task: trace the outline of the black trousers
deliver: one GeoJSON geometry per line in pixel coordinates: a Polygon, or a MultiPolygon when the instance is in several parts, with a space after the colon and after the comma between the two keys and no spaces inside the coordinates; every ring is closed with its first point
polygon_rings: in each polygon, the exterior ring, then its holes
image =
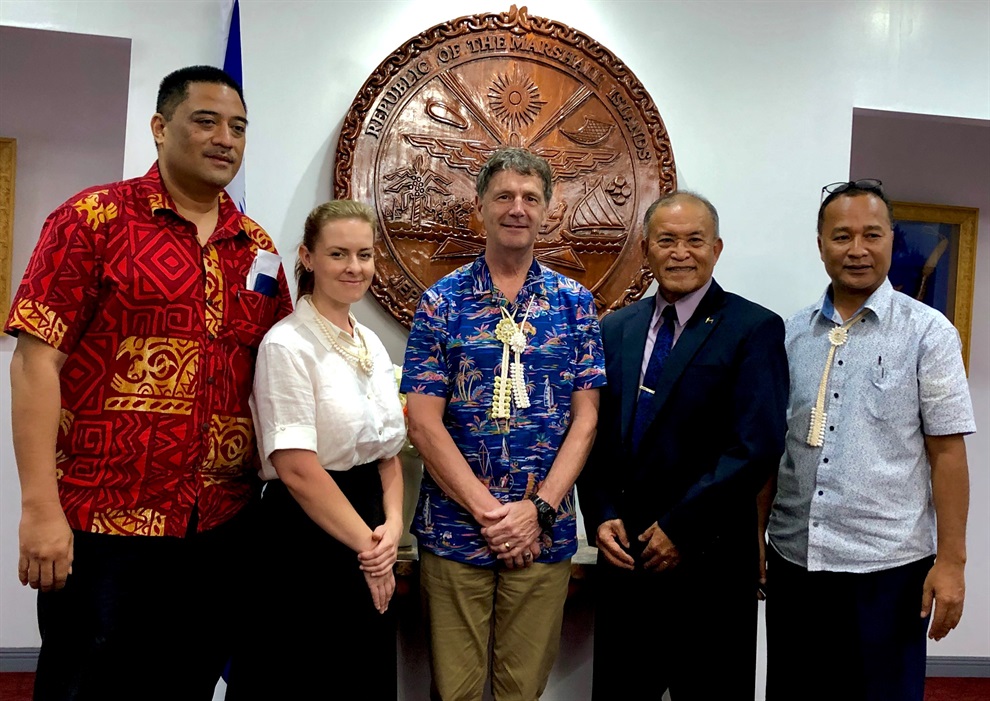
{"type": "MultiPolygon", "coordinates": [[[[280,481],[268,482],[262,499],[258,556],[252,586],[256,604],[250,627],[235,652],[228,680],[226,701],[264,700],[357,699],[364,701],[395,701],[397,693],[395,602],[384,615],[376,612],[355,552],[326,533],[310,519],[280,481]]],[[[381,481],[376,462],[330,474],[353,506],[372,529],[384,522],[381,481]]]]}
{"type": "Polygon", "coordinates": [[[243,587],[254,509],[250,506],[232,520],[212,530],[183,538],[126,536],[74,532],[74,559],[72,571],[63,590],[38,594],[38,619],[42,639],[34,690],[34,701],[163,701],[212,699],[216,684],[229,659],[238,624],[244,615],[243,587]]]}
{"type": "Polygon", "coordinates": [[[785,560],[768,546],[768,593],[766,605],[768,660],[766,701],[786,701],[799,697],[808,701],[840,699],[847,701],[923,701],[926,664],[926,634],[929,620],[920,618],[924,580],[933,563],[933,556],[889,570],[863,574],[825,571],[810,572],[785,560]]]}
{"type": "Polygon", "coordinates": [[[697,559],[685,559],[676,567],[663,573],[629,572],[610,566],[600,554],[595,574],[597,581],[594,638],[593,701],[659,700],[668,688],[672,701],[753,701],[755,690],[757,615],[757,561],[755,536],[732,543],[719,543],[697,559]]]}

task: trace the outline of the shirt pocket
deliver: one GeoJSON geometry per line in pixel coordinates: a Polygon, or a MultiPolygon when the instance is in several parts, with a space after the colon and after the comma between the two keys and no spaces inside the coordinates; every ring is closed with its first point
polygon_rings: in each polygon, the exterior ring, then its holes
{"type": "Polygon", "coordinates": [[[231,289],[228,299],[228,307],[227,326],[241,345],[257,349],[264,336],[273,324],[277,298],[249,290],[238,284],[231,289]]]}
{"type": "Polygon", "coordinates": [[[870,380],[866,384],[864,403],[870,415],[878,420],[887,421],[917,416],[919,410],[917,377],[913,365],[906,369],[903,362],[890,362],[878,357],[877,363],[870,368],[870,380]]]}

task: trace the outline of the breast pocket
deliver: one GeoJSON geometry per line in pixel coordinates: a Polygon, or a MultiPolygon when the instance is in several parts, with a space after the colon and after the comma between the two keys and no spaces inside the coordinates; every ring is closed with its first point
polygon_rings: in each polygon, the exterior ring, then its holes
{"type": "Polygon", "coordinates": [[[242,345],[256,349],[273,323],[276,305],[276,298],[246,289],[242,286],[236,286],[229,291],[226,324],[237,340],[242,345]]]}
{"type": "Polygon", "coordinates": [[[870,381],[866,384],[864,403],[870,415],[879,420],[886,421],[906,418],[917,415],[919,410],[917,377],[913,365],[906,369],[902,363],[885,362],[879,357],[877,364],[870,369],[870,381]]]}

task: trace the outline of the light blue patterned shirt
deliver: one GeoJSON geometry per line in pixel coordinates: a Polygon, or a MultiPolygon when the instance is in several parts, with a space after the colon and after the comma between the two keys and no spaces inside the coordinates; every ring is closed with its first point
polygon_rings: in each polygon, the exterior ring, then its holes
{"type": "MultiPolygon", "coordinates": [[[[512,305],[494,286],[484,255],[441,279],[423,294],[414,319],[405,354],[401,391],[447,398],[444,425],[474,473],[502,503],[521,500],[536,492],[551,468],[571,422],[571,393],[605,385],[604,357],[597,314],[591,293],[578,283],[533,261],[523,286],[512,305]],[[491,417],[494,378],[501,368],[504,346],[494,335],[504,307],[525,329],[528,344],[522,355],[530,407],[521,410],[513,405],[511,418],[496,420],[491,417]]],[[[494,566],[497,562],[473,517],[441,489],[428,473],[424,473],[413,530],[421,547],[441,557],[479,566],[494,566]]],[[[542,563],[559,562],[576,552],[576,512],[572,490],[562,501],[553,531],[537,561],[542,563]]]]}
{"type": "Polygon", "coordinates": [[[786,344],[790,369],[790,401],[785,453],[780,464],[778,489],[769,524],[770,543],[786,560],[809,569],[863,573],[889,569],[919,560],[935,552],[935,515],[932,501],[930,465],[924,442],[925,435],[971,434],[976,429],[958,333],[943,314],[895,290],[887,280],[866,301],[867,315],[849,329],[848,341],[837,349],[828,381],[824,446],[812,447],[806,443],[811,415],[830,346],[828,332],[842,322],[827,293],[815,304],[798,312],[786,322],[786,344]]]}

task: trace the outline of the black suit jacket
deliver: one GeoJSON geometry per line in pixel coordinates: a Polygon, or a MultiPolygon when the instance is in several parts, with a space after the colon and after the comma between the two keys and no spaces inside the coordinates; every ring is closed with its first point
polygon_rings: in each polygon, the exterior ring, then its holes
{"type": "Polygon", "coordinates": [[[652,296],[605,317],[602,328],[608,385],[603,389],[596,440],[578,489],[590,541],[603,520],[621,518],[636,552],[635,538],[655,521],[677,547],[685,561],[703,553],[721,539],[756,546],[756,493],[777,468],[784,446],[788,392],[788,369],[784,343],[784,325],[779,315],[722,289],[714,280],[667,358],[649,409],[651,422],[637,451],[632,451],[631,434],[647,331],[655,306],[652,296]]]}

